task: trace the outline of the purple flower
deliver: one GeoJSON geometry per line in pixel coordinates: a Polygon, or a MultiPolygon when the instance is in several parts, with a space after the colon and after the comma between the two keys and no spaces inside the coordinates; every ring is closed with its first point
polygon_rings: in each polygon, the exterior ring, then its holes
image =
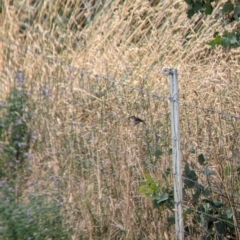
{"type": "Polygon", "coordinates": [[[23,85],[24,84],[25,76],[25,75],[22,71],[18,71],[16,76],[17,82],[19,85],[23,85]]]}
{"type": "Polygon", "coordinates": [[[45,87],[41,86],[39,90],[41,94],[45,96],[46,97],[51,97],[52,95],[50,90],[48,89],[46,88],[48,87],[45,87]]]}
{"type": "Polygon", "coordinates": [[[15,126],[20,125],[23,123],[23,119],[21,118],[20,118],[15,122],[15,126]]]}
{"type": "Polygon", "coordinates": [[[6,180],[1,180],[0,183],[0,187],[2,187],[6,182],[6,180]]]}
{"type": "Polygon", "coordinates": [[[26,213],[27,215],[27,217],[31,217],[32,215],[32,211],[30,209],[26,211],[28,212],[26,213]]]}
{"type": "Polygon", "coordinates": [[[30,152],[25,152],[23,155],[24,157],[29,158],[33,158],[33,154],[29,153],[30,152]]]}

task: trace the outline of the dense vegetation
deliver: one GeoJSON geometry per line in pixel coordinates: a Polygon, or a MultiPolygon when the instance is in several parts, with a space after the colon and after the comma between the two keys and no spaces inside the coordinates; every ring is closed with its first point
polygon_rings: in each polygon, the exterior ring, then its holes
{"type": "Polygon", "coordinates": [[[0,92],[0,236],[7,239],[175,239],[174,223],[171,132],[170,126],[169,80],[159,72],[164,65],[178,68],[179,75],[182,160],[183,164],[184,222],[185,239],[239,239],[239,112],[239,80],[238,67],[239,63],[238,42],[238,6],[227,1],[122,1],[81,1],[60,0],[30,1],[6,0],[1,2],[0,29],[1,55],[0,92]],[[138,124],[130,124],[131,116],[137,116],[145,121],[138,124]]]}

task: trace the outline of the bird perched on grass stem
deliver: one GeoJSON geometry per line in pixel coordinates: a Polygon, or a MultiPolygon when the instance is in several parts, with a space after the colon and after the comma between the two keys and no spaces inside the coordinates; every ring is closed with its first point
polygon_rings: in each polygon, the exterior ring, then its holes
{"type": "Polygon", "coordinates": [[[147,124],[146,123],[146,122],[138,117],[134,116],[130,116],[132,117],[129,117],[129,121],[135,125],[137,125],[141,123],[147,124]]]}

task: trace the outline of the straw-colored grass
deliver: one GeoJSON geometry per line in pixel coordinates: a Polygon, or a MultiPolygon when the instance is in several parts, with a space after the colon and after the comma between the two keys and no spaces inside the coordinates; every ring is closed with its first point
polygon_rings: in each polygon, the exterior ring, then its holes
{"type": "MultiPolygon", "coordinates": [[[[206,180],[202,175],[202,168],[197,162],[197,156],[202,153],[206,157],[208,166],[216,172],[214,180],[223,187],[225,195],[235,194],[235,202],[239,201],[239,185],[235,170],[226,175],[226,165],[237,169],[239,145],[239,119],[232,118],[201,109],[196,106],[238,116],[239,112],[239,49],[229,51],[219,48],[212,53],[206,43],[216,30],[223,31],[222,23],[211,16],[203,17],[198,26],[194,24],[200,16],[189,20],[186,15],[186,4],[182,1],[151,1],[143,0],[121,1],[104,1],[89,23],[86,18],[92,15],[84,4],[74,4],[66,0],[46,1],[3,1],[4,20],[0,24],[1,60],[0,101],[4,101],[11,89],[15,84],[16,74],[20,69],[26,75],[25,82],[30,99],[29,108],[32,120],[27,123],[33,134],[30,163],[31,171],[22,187],[25,194],[34,191],[40,191],[50,195],[56,192],[60,194],[65,208],[64,217],[68,226],[73,229],[72,239],[174,239],[175,235],[174,227],[167,227],[167,219],[172,213],[151,208],[151,200],[139,193],[140,182],[144,179],[144,174],[149,174],[161,184],[171,187],[173,179],[164,180],[163,175],[164,171],[172,166],[170,151],[171,145],[169,89],[169,79],[160,73],[163,66],[169,66],[178,69],[179,79],[180,101],[190,105],[181,105],[181,140],[184,165],[188,161],[198,174],[203,185],[206,180]],[[147,124],[131,125],[127,119],[133,114],[145,120],[147,124]],[[159,157],[153,155],[158,148],[163,154],[159,157]],[[196,154],[188,153],[191,148],[196,149],[196,154]],[[154,92],[164,98],[153,97],[154,92]]],[[[230,202],[230,197],[221,199],[230,202]]],[[[230,29],[235,26],[229,25],[225,27],[230,29]]],[[[191,203],[183,202],[186,206],[191,203]]]]}

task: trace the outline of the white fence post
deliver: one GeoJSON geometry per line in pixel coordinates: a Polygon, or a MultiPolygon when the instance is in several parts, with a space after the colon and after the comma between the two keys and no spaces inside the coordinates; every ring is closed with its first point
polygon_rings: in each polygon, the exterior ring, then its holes
{"type": "Polygon", "coordinates": [[[162,74],[170,76],[170,88],[171,92],[170,96],[171,104],[171,118],[172,140],[172,144],[173,166],[174,188],[174,203],[175,217],[175,221],[176,239],[180,240],[184,240],[184,227],[182,215],[183,210],[182,209],[182,185],[181,162],[180,139],[180,135],[179,112],[179,103],[178,84],[178,80],[177,69],[162,68],[162,74]]]}

